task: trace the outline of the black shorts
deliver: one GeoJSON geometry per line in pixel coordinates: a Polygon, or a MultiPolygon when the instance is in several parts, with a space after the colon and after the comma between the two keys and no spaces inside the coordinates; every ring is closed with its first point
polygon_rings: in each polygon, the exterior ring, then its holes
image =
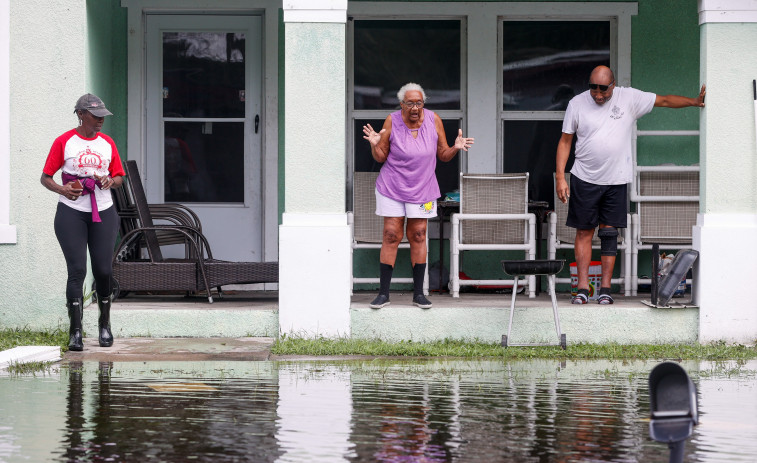
{"type": "Polygon", "coordinates": [[[627,185],[598,185],[583,181],[575,176],[571,176],[570,187],[569,210],[566,225],[578,229],[586,230],[595,228],[600,224],[621,228],[627,228],[627,185]]]}

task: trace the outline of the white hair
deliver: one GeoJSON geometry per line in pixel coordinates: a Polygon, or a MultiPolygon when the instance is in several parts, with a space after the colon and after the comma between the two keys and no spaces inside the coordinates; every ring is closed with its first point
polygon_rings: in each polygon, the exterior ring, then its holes
{"type": "Polygon", "coordinates": [[[398,100],[403,103],[407,91],[418,91],[421,93],[424,104],[426,100],[426,95],[423,89],[420,85],[411,82],[404,85],[400,88],[397,94],[398,100]]]}

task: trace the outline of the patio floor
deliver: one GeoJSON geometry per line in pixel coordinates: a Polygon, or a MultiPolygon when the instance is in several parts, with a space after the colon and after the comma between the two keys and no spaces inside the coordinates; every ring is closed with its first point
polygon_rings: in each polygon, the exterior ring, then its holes
{"type": "MultiPolygon", "coordinates": [[[[212,305],[205,296],[163,295],[130,294],[114,301],[114,310],[163,309],[179,308],[192,310],[229,309],[264,310],[278,309],[278,291],[227,291],[221,299],[214,293],[212,305]]],[[[461,292],[459,298],[453,298],[449,292],[440,293],[433,291],[428,296],[434,307],[459,308],[470,308],[481,307],[506,309],[511,306],[512,293],[476,292],[461,292]]],[[[529,298],[527,294],[517,294],[516,299],[516,308],[542,307],[551,306],[550,296],[544,291],[534,298],[529,298]]],[[[614,306],[626,308],[637,307],[646,307],[641,300],[650,301],[650,293],[643,293],[637,296],[625,296],[621,294],[612,294],[615,301],[614,306]]],[[[367,308],[369,303],[376,295],[378,291],[355,291],[351,298],[351,308],[356,309],[367,308]]],[[[391,306],[400,307],[412,307],[412,293],[408,291],[391,291],[390,296],[391,306]]],[[[557,297],[558,307],[570,306],[570,294],[558,292],[557,297]]],[[[671,299],[671,305],[681,304],[690,305],[690,294],[686,294],[684,297],[671,299]]],[[[589,306],[599,306],[595,301],[590,301],[589,306]]]]}
{"type": "MultiPolygon", "coordinates": [[[[278,292],[258,292],[228,291],[223,298],[214,297],[214,303],[210,305],[205,297],[172,295],[130,295],[113,303],[112,323],[115,337],[147,336],[152,337],[275,337],[280,334],[278,292]]],[[[466,339],[497,343],[508,330],[512,294],[500,293],[465,292],[455,299],[450,294],[433,292],[428,296],[434,306],[426,311],[412,305],[412,292],[398,291],[390,293],[390,305],[378,310],[367,307],[377,291],[360,291],[351,296],[349,335],[355,338],[384,340],[393,342],[406,340],[427,341],[450,339],[466,339]]],[[[568,342],[643,344],[694,342],[698,339],[699,310],[695,307],[652,308],[641,302],[650,299],[649,293],[629,298],[616,293],[614,305],[600,305],[593,301],[585,305],[570,305],[570,293],[558,293],[557,300],[561,331],[567,334],[568,342]]],[[[544,292],[531,299],[525,294],[517,294],[511,338],[512,342],[544,342],[556,339],[555,320],[549,295],[544,292]]],[[[93,303],[85,309],[85,332],[96,332],[97,306],[93,303]]],[[[672,300],[679,303],[688,302],[688,296],[672,300]]]]}

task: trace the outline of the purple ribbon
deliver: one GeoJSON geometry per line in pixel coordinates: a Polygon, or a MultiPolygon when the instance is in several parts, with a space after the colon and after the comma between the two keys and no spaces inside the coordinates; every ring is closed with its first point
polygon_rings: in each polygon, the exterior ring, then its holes
{"type": "Polygon", "coordinates": [[[64,185],[78,179],[82,185],[83,188],[82,195],[90,195],[92,214],[92,222],[101,222],[97,205],[96,199],[94,194],[95,186],[102,187],[100,181],[90,177],[78,177],[74,175],[62,172],[62,180],[64,185]]]}

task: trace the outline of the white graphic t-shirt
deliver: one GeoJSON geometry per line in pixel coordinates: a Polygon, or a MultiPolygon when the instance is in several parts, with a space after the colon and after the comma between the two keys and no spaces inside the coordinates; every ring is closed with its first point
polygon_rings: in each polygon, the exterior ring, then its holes
{"type": "Polygon", "coordinates": [[[576,135],[576,154],[571,173],[584,181],[600,185],[618,185],[632,182],[633,171],[632,145],[634,122],[652,110],[657,96],[653,93],[645,92],[628,87],[616,87],[613,91],[612,97],[602,105],[595,103],[588,90],[572,98],[565,113],[562,132],[576,135]]]}
{"type": "MultiPolygon", "coordinates": [[[[52,177],[59,169],[66,173],[79,177],[90,177],[110,175],[112,177],[125,175],[115,143],[109,136],[98,132],[94,138],[85,138],[78,134],[75,128],[60,136],[54,141],[42,172],[52,177]]],[[[72,201],[61,194],[59,201],[77,210],[85,212],[92,212],[90,195],[83,195],[72,201]]],[[[102,191],[98,186],[94,191],[98,210],[102,211],[112,206],[112,197],[109,190],[102,191]]]]}

